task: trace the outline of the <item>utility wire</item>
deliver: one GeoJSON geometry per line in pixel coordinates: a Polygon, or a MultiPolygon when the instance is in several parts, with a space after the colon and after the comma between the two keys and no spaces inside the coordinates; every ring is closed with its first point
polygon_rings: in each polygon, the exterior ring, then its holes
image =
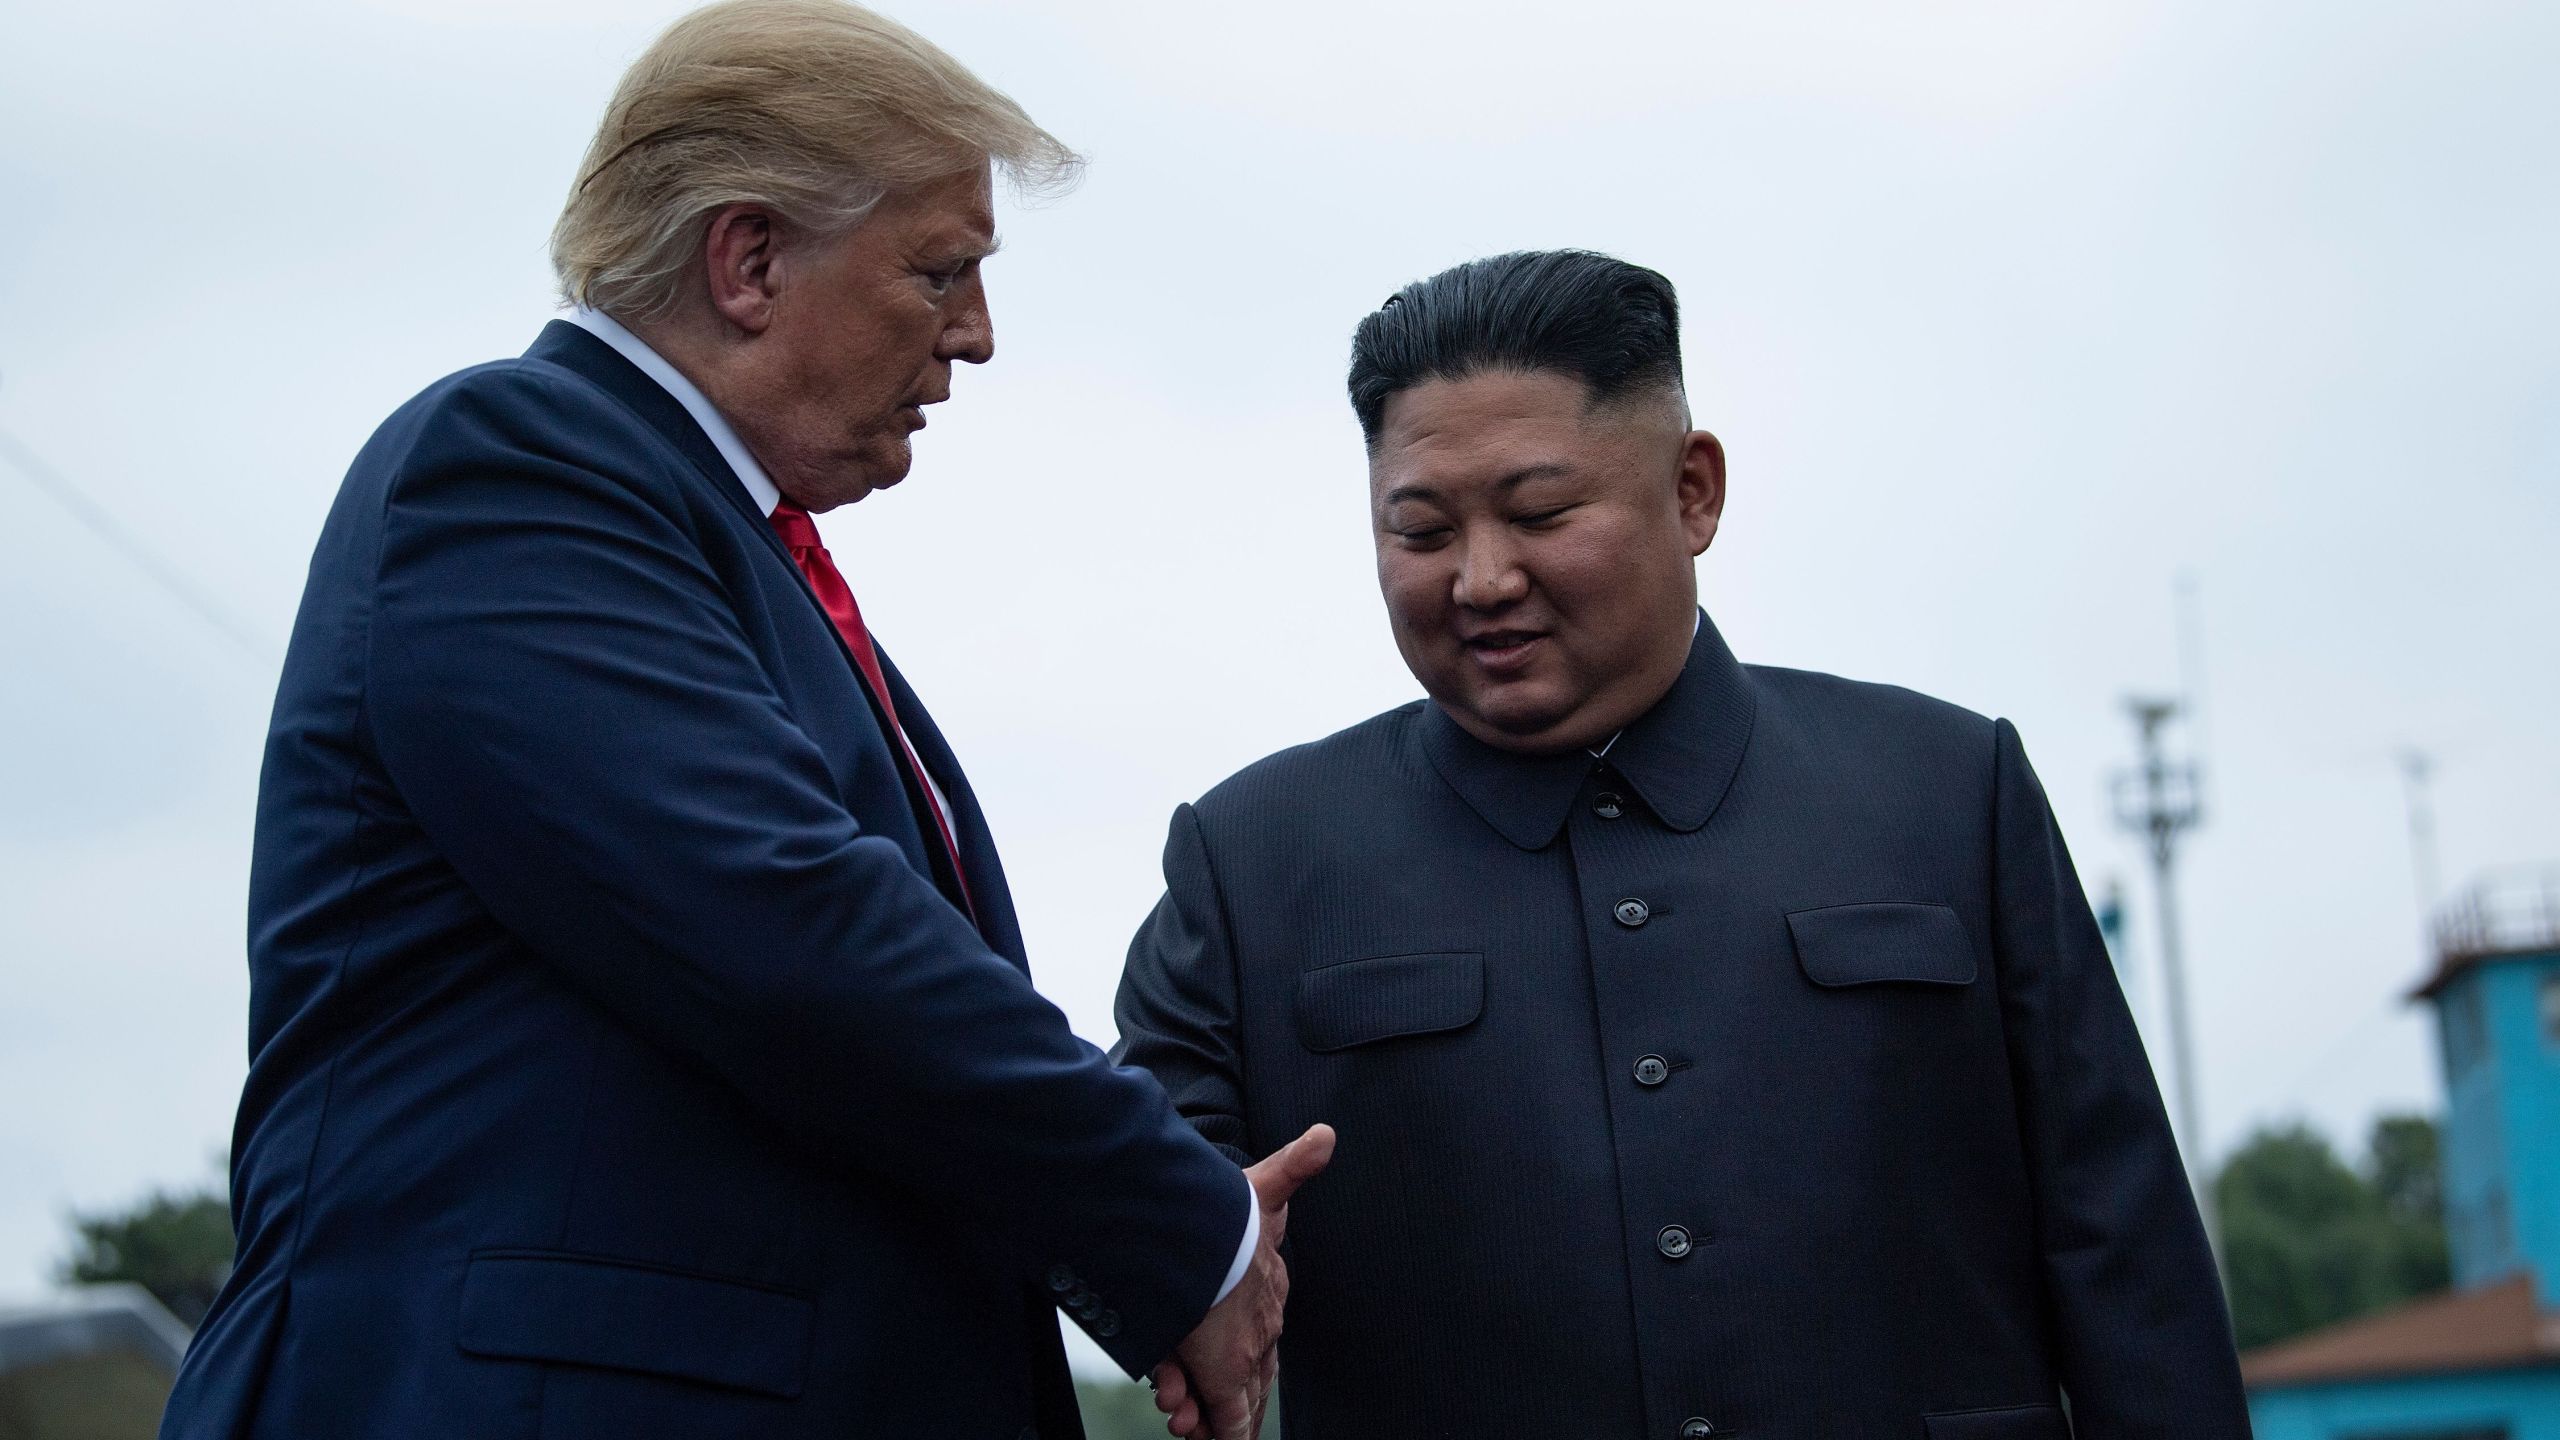
{"type": "Polygon", "coordinates": [[[272,644],[146,545],[62,474],[46,463],[5,428],[0,428],[0,454],[35,488],[107,543],[109,548],[146,575],[184,607],[239,648],[244,656],[262,665],[272,661],[276,653],[272,644]]]}

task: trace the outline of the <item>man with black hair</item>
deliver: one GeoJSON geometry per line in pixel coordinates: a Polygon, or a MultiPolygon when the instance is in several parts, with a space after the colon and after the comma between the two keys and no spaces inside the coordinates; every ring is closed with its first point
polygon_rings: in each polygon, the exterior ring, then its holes
{"type": "Polygon", "coordinates": [[[1721,445],[1687,416],[1672,286],[1655,272],[1583,251],[1481,259],[1404,288],[1358,325],[1348,386],[1367,444],[1379,576],[1397,646],[1429,697],[1255,764],[1175,813],[1164,862],[1169,891],[1135,941],[1118,1001],[1120,1057],[1153,1070],[1201,1134],[1245,1162],[1325,1118],[1345,1137],[1323,1188],[1296,1201],[1283,1411],[1296,1440],[1383,1436],[2014,1440],[2246,1437],[2249,1427],[2216,1272],[2145,1057],[2055,823],[2013,728],[1905,690],[1738,663],[1697,606],[1694,561],[1715,539],[1727,484],[1721,445]]]}

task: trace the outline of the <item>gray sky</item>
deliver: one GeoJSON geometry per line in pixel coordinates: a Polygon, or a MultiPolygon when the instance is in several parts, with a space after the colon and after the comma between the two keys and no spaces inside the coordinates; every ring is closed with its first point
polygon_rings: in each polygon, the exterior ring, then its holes
{"type": "MultiPolygon", "coordinates": [[[[2174,577],[2191,571],[2202,599],[2213,820],[2189,849],[2187,908],[2210,1145],[2292,1116],[2352,1139],[2376,1109],[2436,1103],[2432,1038],[2399,998],[2422,966],[2393,746],[2437,752],[2445,876],[2560,856],[2560,583],[2560,266],[2560,10],[2521,4],[1578,4],[980,4],[917,0],[894,7],[1094,159],[1080,193],[1008,220],[991,280],[1000,351],[936,416],[908,485],[824,522],[867,613],[960,748],[1003,841],[1042,987],[1099,1043],[1125,941],[1154,899],[1167,813],[1245,762],[1410,698],[1373,590],[1357,434],[1339,389],[1349,326],[1396,285],[1469,256],[1522,246],[1593,245],[1664,270],[1682,287],[1694,408],[1730,447],[1733,499],[1701,575],[1709,608],[1743,658],[1898,682],[2019,722],[2093,889],[2140,864],[2104,810],[2106,774],[2131,754],[2121,695],[2175,682],[2174,577]]],[[[202,1179],[225,1142],[244,1062],[243,897],[259,737],[311,541],[345,463],[388,410],[443,372],[523,349],[550,311],[546,231],[613,79],[679,5],[550,0],[137,4],[0,11],[0,421],[267,640],[253,655],[180,609],[16,473],[0,465],[0,1293],[42,1286],[72,1208],[202,1179]]],[[[2147,886],[2134,884],[2136,981],[2152,974],[2147,886]]]]}

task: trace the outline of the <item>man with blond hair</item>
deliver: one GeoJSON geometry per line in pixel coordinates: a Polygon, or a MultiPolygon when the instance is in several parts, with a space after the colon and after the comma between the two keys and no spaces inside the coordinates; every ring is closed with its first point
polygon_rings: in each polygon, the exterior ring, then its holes
{"type": "Polygon", "coordinates": [[[953,365],[992,357],[982,262],[993,249],[992,172],[1056,186],[1078,161],[1016,106],[917,35],[839,0],[732,0],[681,19],[631,69],[609,107],[553,238],[569,315],[519,357],[448,376],[394,413],[355,460],[321,533],[277,699],[261,783],[250,901],[251,1055],[232,1175],[239,1260],[179,1375],[163,1437],[652,1437],[1061,1437],[1081,1434],[1056,1322],[1063,1308],[1125,1369],[1163,1381],[1177,1432],[1242,1440],[1258,1422],[1287,1278],[1276,1253],[1291,1193],[1329,1158],[1321,1126],[1245,1173],[1185,1127],[1153,1080],[1108,1064],[1035,992],[992,838],[957,760],[873,636],[810,518],[904,479],[925,409],[949,397],[953,365]]]}

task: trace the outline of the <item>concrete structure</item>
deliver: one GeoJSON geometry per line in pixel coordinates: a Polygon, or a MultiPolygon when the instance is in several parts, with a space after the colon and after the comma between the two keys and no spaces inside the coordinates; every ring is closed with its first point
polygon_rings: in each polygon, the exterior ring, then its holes
{"type": "Polygon", "coordinates": [[[2449,1108],[2444,1129],[2443,1184],[2454,1286],[2446,1293],[2252,1352],[2244,1358],[2258,1440],[2560,1440],[2560,1181],[2560,870],[2487,883],[2442,912],[2437,924],[2438,968],[2412,996],[2435,1006],[2449,1108]]]}

